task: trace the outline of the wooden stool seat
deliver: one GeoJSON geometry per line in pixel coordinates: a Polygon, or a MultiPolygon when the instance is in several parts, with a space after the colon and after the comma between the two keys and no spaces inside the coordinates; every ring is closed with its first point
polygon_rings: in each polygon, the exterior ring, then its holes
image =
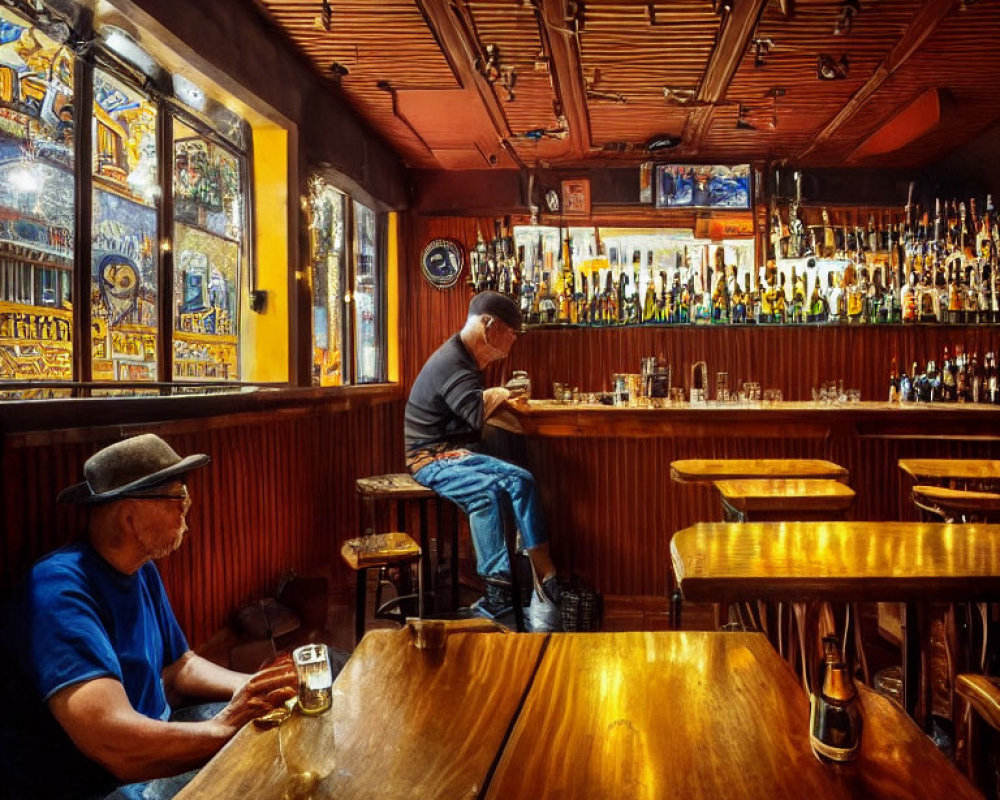
{"type": "Polygon", "coordinates": [[[354,570],[395,564],[416,559],[420,554],[420,546],[408,534],[400,532],[390,532],[349,539],[342,545],[341,554],[347,564],[354,570]]]}
{"type": "Polygon", "coordinates": [[[978,459],[899,459],[898,467],[918,484],[925,485],[929,484],[948,485],[953,488],[988,489],[1000,486],[1000,460],[978,459]]]}
{"type": "Polygon", "coordinates": [[[342,545],[341,554],[345,562],[357,573],[355,634],[357,642],[363,637],[366,614],[367,570],[376,567],[379,571],[376,591],[374,615],[378,618],[392,619],[403,625],[407,616],[401,607],[404,602],[417,600],[417,617],[423,617],[423,585],[421,564],[421,548],[414,539],[404,532],[394,531],[349,539],[342,545]],[[407,570],[396,584],[386,578],[386,567],[398,566],[407,570]],[[408,570],[411,564],[417,564],[417,592],[408,591],[412,585],[408,570]],[[385,585],[393,585],[397,595],[382,603],[382,590],[385,585]]]}
{"type": "Polygon", "coordinates": [[[773,519],[802,520],[807,517],[818,519],[826,514],[831,518],[842,518],[851,507],[856,493],[851,488],[837,480],[827,479],[800,479],[771,478],[767,479],[739,479],[715,481],[714,485],[720,493],[724,504],[737,513],[744,520],[750,516],[756,522],[765,518],[773,519]]]}
{"type": "Polygon", "coordinates": [[[356,487],[358,495],[365,499],[398,500],[432,499],[438,497],[434,491],[420,484],[408,473],[395,473],[361,478],[356,480],[356,487]]]}
{"type": "Polygon", "coordinates": [[[848,470],[832,462],[818,459],[694,459],[672,461],[671,466],[671,478],[678,483],[710,483],[723,480],[766,478],[801,479],[830,479],[846,483],[849,476],[848,470]]]}
{"type": "Polygon", "coordinates": [[[983,517],[1000,515],[1000,494],[988,492],[953,489],[939,486],[917,485],[912,488],[913,503],[921,509],[942,518],[945,522],[966,521],[970,516],[980,521],[983,517]]]}

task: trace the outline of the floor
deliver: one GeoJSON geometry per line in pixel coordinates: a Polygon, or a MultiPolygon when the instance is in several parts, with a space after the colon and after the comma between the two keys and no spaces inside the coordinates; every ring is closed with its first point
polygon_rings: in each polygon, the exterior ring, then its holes
{"type": "MultiPolygon", "coordinates": [[[[323,641],[336,650],[350,652],[354,645],[354,624],[353,591],[351,587],[330,594],[326,601],[326,620],[321,629],[304,626],[276,639],[273,644],[269,640],[251,637],[231,627],[221,632],[198,651],[217,663],[242,671],[252,672],[279,651],[290,649],[310,641],[323,641]]],[[[603,600],[603,617],[599,630],[606,632],[672,630],[669,598],[649,596],[605,596],[603,600]]],[[[872,674],[878,670],[899,663],[898,648],[879,633],[875,606],[863,606],[861,624],[872,674]]],[[[681,614],[682,630],[716,630],[716,611],[713,605],[685,603],[681,614]]],[[[373,618],[376,570],[369,570],[366,630],[397,627],[396,621],[373,618]]],[[[470,604],[481,594],[481,587],[463,579],[460,585],[460,602],[464,607],[470,604]]],[[[513,614],[501,622],[513,626],[513,614]]],[[[392,597],[391,587],[385,597],[392,597]]]]}

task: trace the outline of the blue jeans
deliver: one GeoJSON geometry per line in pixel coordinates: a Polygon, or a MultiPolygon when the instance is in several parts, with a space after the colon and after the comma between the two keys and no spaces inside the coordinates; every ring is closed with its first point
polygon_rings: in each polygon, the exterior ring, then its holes
{"type": "Polygon", "coordinates": [[[504,513],[509,509],[521,534],[522,546],[530,549],[546,542],[547,538],[542,528],[537,491],[533,477],[527,470],[492,456],[470,453],[466,455],[440,459],[421,468],[414,476],[416,481],[456,504],[467,514],[477,561],[477,570],[480,575],[488,576],[511,571],[504,536],[504,513]]]}
{"type": "MultiPolygon", "coordinates": [[[[170,800],[194,778],[198,770],[192,770],[179,775],[120,786],[103,800],[170,800]]],[[[227,704],[223,701],[180,708],[171,714],[170,722],[196,722],[209,720],[221,711],[227,704]]]]}

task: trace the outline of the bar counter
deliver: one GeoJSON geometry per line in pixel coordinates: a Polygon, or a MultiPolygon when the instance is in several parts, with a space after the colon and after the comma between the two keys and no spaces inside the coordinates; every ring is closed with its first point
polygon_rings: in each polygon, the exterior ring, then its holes
{"type": "Polygon", "coordinates": [[[894,404],[870,401],[827,406],[811,402],[786,402],[756,406],[680,404],[654,408],[564,404],[543,399],[508,403],[491,421],[506,455],[529,467],[538,481],[558,567],[581,574],[605,594],[665,596],[673,587],[668,570],[670,541],[674,532],[695,523],[722,520],[720,502],[712,487],[673,483],[669,467],[674,460],[708,458],[796,458],[829,460],[849,470],[848,484],[857,494],[851,518],[871,520],[916,520],[910,497],[911,479],[897,468],[900,458],[971,458],[1000,459],[1000,406],[961,404],[894,404]]]}

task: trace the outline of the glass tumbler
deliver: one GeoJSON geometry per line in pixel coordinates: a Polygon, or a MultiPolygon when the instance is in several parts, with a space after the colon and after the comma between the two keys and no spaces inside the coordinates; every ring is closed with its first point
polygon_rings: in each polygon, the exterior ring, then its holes
{"type": "Polygon", "coordinates": [[[332,703],[332,674],[327,645],[323,644],[308,644],[293,650],[293,659],[297,675],[298,685],[299,708],[304,714],[311,715],[319,714],[329,709],[332,703]]]}

